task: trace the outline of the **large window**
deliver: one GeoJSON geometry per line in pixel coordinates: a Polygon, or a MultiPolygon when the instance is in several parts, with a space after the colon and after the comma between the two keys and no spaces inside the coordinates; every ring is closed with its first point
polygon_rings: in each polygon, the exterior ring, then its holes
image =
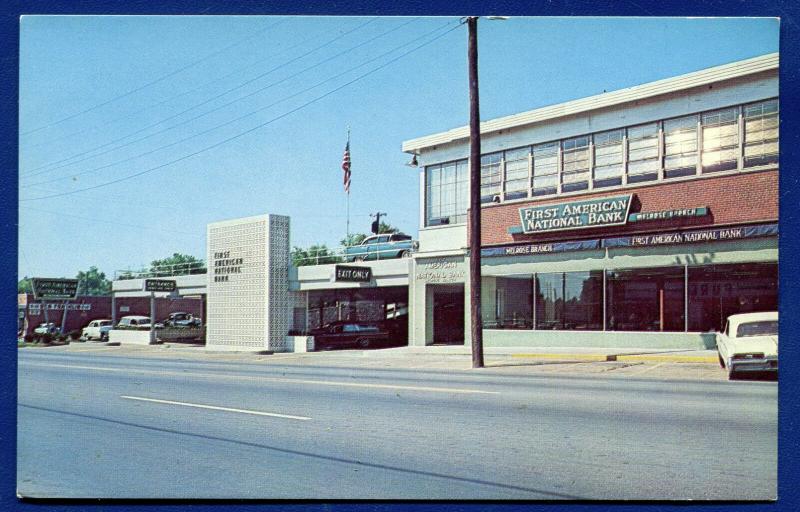
{"type": "Polygon", "coordinates": [[[469,179],[466,159],[461,161],[426,167],[426,226],[432,226],[446,224],[457,224],[466,222],[466,213],[469,201],[468,194],[468,185],[469,179]]]}
{"type": "Polygon", "coordinates": [[[347,289],[316,291],[310,291],[308,299],[308,329],[315,329],[335,321],[351,321],[375,323],[400,322],[407,319],[408,310],[407,305],[408,289],[404,287],[386,287],[378,289],[347,289]]]}
{"type": "Polygon", "coordinates": [[[562,141],[562,165],[561,192],[568,192],[584,190],[588,189],[589,181],[589,136],[583,136],[562,141]]]}
{"type": "Polygon", "coordinates": [[[656,180],[660,169],[659,152],[659,130],[658,123],[644,125],[628,128],[628,160],[627,179],[628,183],[635,183],[656,180]]]}
{"type": "Polygon", "coordinates": [[[536,329],[545,330],[602,330],[602,271],[597,271],[585,272],[549,273],[536,275],[536,329]]]}
{"type": "Polygon", "coordinates": [[[558,189],[558,160],[559,142],[553,142],[533,146],[532,150],[533,168],[533,195],[536,196],[556,194],[558,189]]]}
{"type": "Polygon", "coordinates": [[[495,201],[500,198],[502,182],[502,153],[493,153],[495,154],[483,155],[481,158],[481,186],[480,191],[481,199],[481,203],[490,203],[495,201]]]}
{"type": "Polygon", "coordinates": [[[704,173],[735,169],[738,165],[738,159],[737,150],[739,146],[738,127],[738,108],[730,108],[706,113],[702,114],[702,169],[704,173]]]}
{"type": "Polygon", "coordinates": [[[728,316],[739,313],[770,311],[776,311],[778,298],[778,267],[774,263],[752,264],[714,265],[688,268],[689,285],[689,331],[718,331],[722,329],[728,316]]]}
{"type": "Polygon", "coordinates": [[[593,186],[597,188],[611,186],[618,186],[622,184],[623,164],[623,130],[619,129],[595,134],[593,137],[595,154],[594,163],[594,179],[593,186]]]}
{"type": "Polygon", "coordinates": [[[530,188],[529,159],[530,151],[529,147],[505,152],[505,190],[504,199],[508,200],[519,199],[528,197],[528,192],[530,188]]]}
{"type": "Polygon", "coordinates": [[[606,284],[607,318],[607,330],[626,331],[685,331],[685,288],[685,276],[683,267],[667,267],[608,271],[606,284]]]}
{"type": "Polygon", "coordinates": [[[745,106],[743,114],[744,120],[744,167],[778,163],[779,150],[778,135],[778,100],[767,101],[745,106]]]}
{"type": "Polygon", "coordinates": [[[670,178],[696,174],[697,154],[697,116],[687,116],[680,118],[664,121],[664,178],[670,178]]]}
{"type": "Polygon", "coordinates": [[[484,280],[484,290],[489,291],[485,285],[487,280],[493,280],[494,286],[494,307],[489,311],[484,311],[483,315],[486,328],[499,329],[531,329],[533,321],[533,277],[529,276],[522,276],[489,277],[484,280]]]}

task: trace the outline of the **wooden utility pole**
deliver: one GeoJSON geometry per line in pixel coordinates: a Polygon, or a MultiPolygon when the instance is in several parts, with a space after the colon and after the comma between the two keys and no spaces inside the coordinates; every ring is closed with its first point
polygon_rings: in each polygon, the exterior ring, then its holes
{"type": "Polygon", "coordinates": [[[468,31],[468,58],[469,80],[470,116],[470,203],[469,226],[470,235],[469,252],[470,261],[469,266],[471,326],[472,368],[484,368],[483,340],[482,335],[481,289],[481,215],[480,192],[480,126],[478,80],[477,17],[467,17],[468,31]]]}

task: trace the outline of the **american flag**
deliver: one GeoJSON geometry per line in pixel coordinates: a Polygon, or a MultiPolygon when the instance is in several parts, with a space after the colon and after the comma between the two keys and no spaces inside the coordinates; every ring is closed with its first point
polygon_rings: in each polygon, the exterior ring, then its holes
{"type": "Polygon", "coordinates": [[[350,170],[351,166],[350,152],[349,145],[349,138],[345,148],[342,161],[342,168],[344,172],[343,179],[344,190],[348,195],[350,190],[351,174],[350,170]]]}

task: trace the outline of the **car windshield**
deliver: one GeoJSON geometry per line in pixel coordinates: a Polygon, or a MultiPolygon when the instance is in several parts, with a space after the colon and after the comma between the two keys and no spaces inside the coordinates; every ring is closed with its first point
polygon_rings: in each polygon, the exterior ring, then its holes
{"type": "Polygon", "coordinates": [[[98,324],[101,326],[107,326],[111,325],[111,321],[103,321],[98,324]]]}
{"type": "Polygon", "coordinates": [[[737,329],[737,337],[750,337],[761,336],[778,335],[778,320],[766,320],[764,321],[749,322],[740,324],[737,329]]]}

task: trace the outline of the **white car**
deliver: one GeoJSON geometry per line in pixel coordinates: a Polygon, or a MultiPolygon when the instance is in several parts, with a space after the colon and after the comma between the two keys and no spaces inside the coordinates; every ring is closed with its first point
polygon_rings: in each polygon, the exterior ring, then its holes
{"type": "Polygon", "coordinates": [[[731,380],[738,372],[759,371],[765,371],[778,372],[778,312],[764,312],[762,313],[750,313],[731,315],[728,319],[724,331],[717,334],[717,343],[720,365],[727,370],[731,380]]]}
{"type": "Polygon", "coordinates": [[[48,323],[42,323],[34,329],[34,333],[42,335],[49,334],[53,335],[59,333],[59,328],[52,322],[48,323]]]}
{"type": "Polygon", "coordinates": [[[150,318],[146,316],[131,315],[122,317],[117,325],[117,328],[126,329],[150,329],[150,318]]]}
{"type": "Polygon", "coordinates": [[[96,339],[104,340],[108,339],[108,333],[113,327],[111,319],[98,319],[90,322],[87,326],[83,328],[81,337],[87,340],[96,339]]]}

